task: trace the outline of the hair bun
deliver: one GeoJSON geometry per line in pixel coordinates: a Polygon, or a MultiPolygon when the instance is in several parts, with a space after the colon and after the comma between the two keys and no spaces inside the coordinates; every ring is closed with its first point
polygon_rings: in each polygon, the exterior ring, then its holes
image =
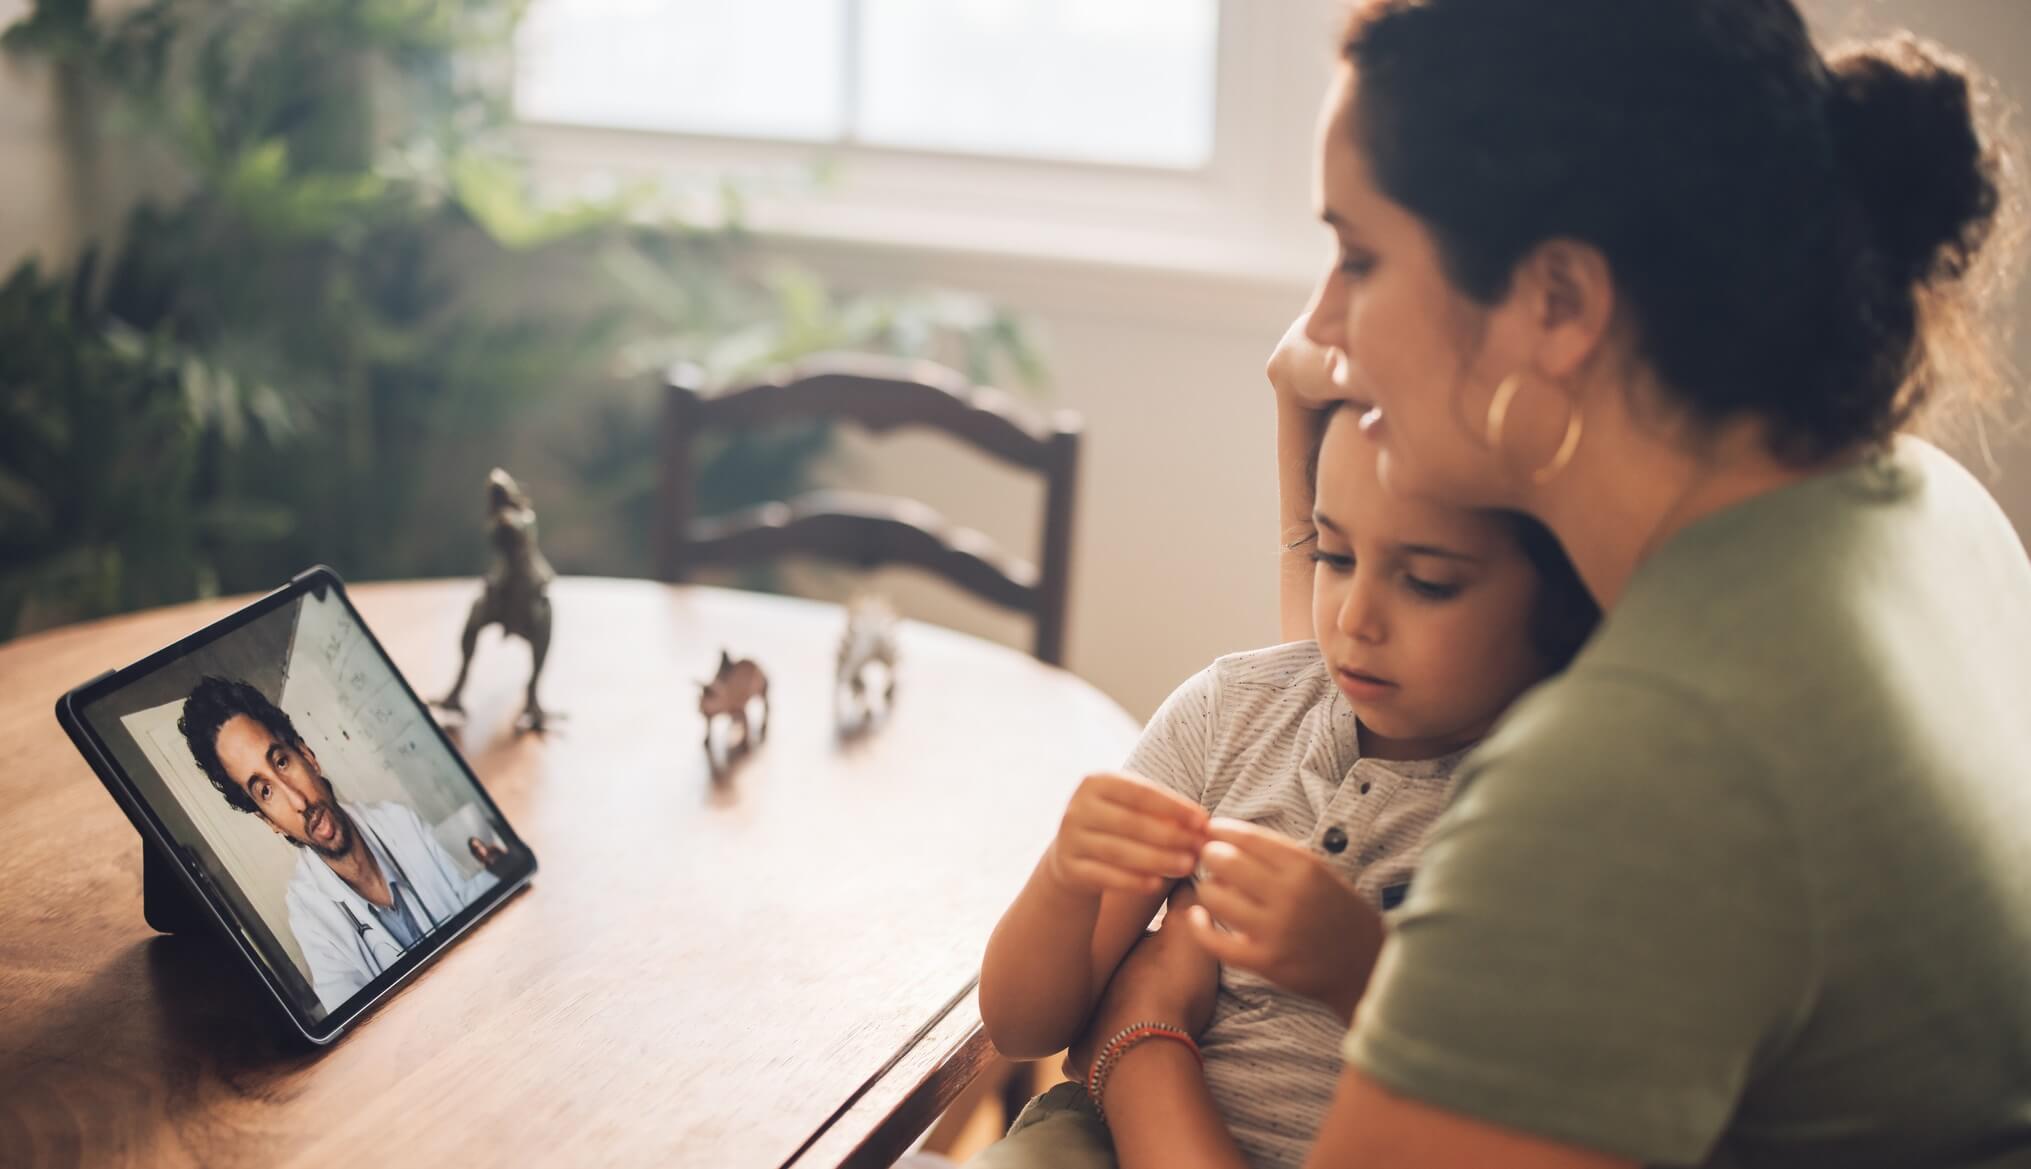
{"type": "Polygon", "coordinates": [[[1978,134],[1968,72],[1962,62],[1938,46],[1907,33],[1837,53],[1829,62],[1833,83],[1831,114],[1835,146],[1884,257],[1897,275],[1909,283],[1956,278],[1965,272],[1985,240],[2000,203],[1994,163],[1978,134]]]}

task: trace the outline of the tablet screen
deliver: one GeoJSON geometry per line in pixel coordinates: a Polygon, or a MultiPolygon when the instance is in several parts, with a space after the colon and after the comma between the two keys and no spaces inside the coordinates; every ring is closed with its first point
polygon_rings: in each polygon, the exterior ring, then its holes
{"type": "Polygon", "coordinates": [[[280,992],[311,1029],[358,999],[365,1002],[476,915],[465,912],[529,871],[526,851],[336,587],[294,587],[238,616],[117,676],[111,689],[94,688],[78,713],[174,845],[184,869],[223,907],[280,992]]]}

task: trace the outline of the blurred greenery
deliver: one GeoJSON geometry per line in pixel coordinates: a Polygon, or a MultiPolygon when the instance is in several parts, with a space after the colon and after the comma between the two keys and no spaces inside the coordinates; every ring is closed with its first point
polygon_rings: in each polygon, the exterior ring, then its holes
{"type": "MultiPolygon", "coordinates": [[[[476,573],[484,566],[480,487],[488,466],[508,465],[536,498],[549,555],[563,572],[646,573],[656,471],[655,371],[680,356],[732,378],[826,348],[864,348],[940,356],[984,380],[1041,381],[1041,369],[1017,323],[975,297],[956,294],[843,295],[776,259],[738,221],[738,184],[726,183],[718,210],[701,222],[669,212],[649,190],[568,202],[539,199],[510,133],[506,65],[522,4],[513,0],[155,0],[101,14],[86,0],[39,0],[0,47],[53,73],[70,166],[102,187],[130,192],[123,211],[62,271],[24,263],[0,284],[0,637],[132,607],[274,586],[316,560],[357,579],[476,573]]],[[[699,506],[710,512],[799,490],[830,435],[808,426],[704,449],[699,506]]]]}

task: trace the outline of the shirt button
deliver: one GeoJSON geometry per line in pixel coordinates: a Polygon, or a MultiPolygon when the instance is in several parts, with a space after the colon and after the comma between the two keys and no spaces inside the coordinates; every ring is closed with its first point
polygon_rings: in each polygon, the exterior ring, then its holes
{"type": "Polygon", "coordinates": [[[1323,847],[1330,853],[1338,854],[1344,851],[1348,844],[1348,838],[1346,832],[1340,827],[1336,825],[1328,828],[1324,834],[1322,840],[1323,847]]]}
{"type": "Polygon", "coordinates": [[[1365,795],[1369,793],[1372,785],[1368,782],[1362,782],[1359,787],[1359,793],[1365,795]]]}

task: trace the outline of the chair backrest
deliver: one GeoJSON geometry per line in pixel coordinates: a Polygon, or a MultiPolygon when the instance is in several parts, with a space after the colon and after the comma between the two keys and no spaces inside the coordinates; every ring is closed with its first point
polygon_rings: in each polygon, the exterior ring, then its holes
{"type": "Polygon", "coordinates": [[[974,385],[958,372],[934,363],[854,355],[833,355],[811,360],[761,382],[720,390],[707,389],[695,367],[679,366],[666,381],[656,559],[661,580],[686,581],[700,566],[743,564],[796,554],[865,568],[903,563],[924,569],[998,606],[1028,613],[1035,622],[1034,656],[1056,666],[1063,660],[1081,421],[1068,410],[1044,418],[1004,392],[974,385]],[[693,441],[702,431],[743,429],[809,418],[846,420],[876,434],[911,427],[940,430],[997,459],[1041,474],[1046,488],[1039,556],[1035,562],[1003,554],[983,534],[951,525],[917,501],[826,490],[706,520],[697,519],[693,441]]]}

